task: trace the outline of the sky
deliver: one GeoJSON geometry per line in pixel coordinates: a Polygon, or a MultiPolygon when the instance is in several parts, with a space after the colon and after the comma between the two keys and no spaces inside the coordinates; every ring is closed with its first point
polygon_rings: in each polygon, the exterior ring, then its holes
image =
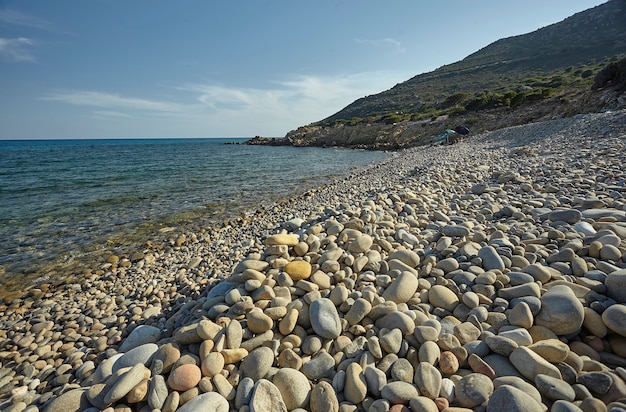
{"type": "Polygon", "coordinates": [[[0,139],[62,139],[176,137],[280,137],[294,129],[328,117],[359,98],[384,91],[412,77],[459,60],[501,38],[528,33],[605,2],[596,0],[434,0],[315,0],[250,0],[228,1],[192,0],[0,0],[0,139]]]}

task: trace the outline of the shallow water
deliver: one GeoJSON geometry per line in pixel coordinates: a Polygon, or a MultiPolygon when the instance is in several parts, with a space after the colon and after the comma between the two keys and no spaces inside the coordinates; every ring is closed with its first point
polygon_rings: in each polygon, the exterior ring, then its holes
{"type": "Polygon", "coordinates": [[[127,139],[111,140],[0,141],[0,239],[0,281],[36,272],[46,263],[79,261],[86,254],[125,244],[140,243],[147,233],[201,216],[232,216],[260,205],[319,185],[329,178],[347,173],[352,168],[366,165],[386,157],[385,153],[336,149],[225,145],[224,141],[234,141],[239,139],[127,139]]]}

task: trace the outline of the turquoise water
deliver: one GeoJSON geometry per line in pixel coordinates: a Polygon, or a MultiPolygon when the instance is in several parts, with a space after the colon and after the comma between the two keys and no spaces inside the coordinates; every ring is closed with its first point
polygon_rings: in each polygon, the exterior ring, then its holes
{"type": "Polygon", "coordinates": [[[329,148],[306,148],[227,145],[223,143],[239,139],[118,139],[106,140],[0,141],[0,267],[0,280],[35,272],[45,264],[78,260],[86,254],[100,251],[143,234],[148,229],[153,230],[179,222],[190,216],[220,217],[252,210],[257,206],[320,184],[331,177],[347,173],[351,168],[363,166],[386,157],[385,153],[329,148]]]}

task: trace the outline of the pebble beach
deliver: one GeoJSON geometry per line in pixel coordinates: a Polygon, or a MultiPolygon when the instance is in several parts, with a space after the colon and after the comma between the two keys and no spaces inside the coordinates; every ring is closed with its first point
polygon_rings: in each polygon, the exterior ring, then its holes
{"type": "Polygon", "coordinates": [[[626,110],[528,124],[476,135],[451,146],[418,147],[392,153],[387,159],[282,202],[265,206],[220,227],[162,233],[168,240],[128,256],[111,256],[99,266],[63,280],[43,279],[28,287],[23,297],[0,302],[0,410],[37,412],[104,411],[319,412],[626,411],[626,110]]]}

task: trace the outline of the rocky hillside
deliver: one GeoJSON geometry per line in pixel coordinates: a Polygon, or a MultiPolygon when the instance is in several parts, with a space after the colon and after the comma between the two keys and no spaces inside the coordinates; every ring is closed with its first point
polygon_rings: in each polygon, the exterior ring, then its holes
{"type": "MultiPolygon", "coordinates": [[[[626,93],[611,88],[600,90],[585,90],[544,100],[531,102],[516,108],[508,106],[458,114],[443,115],[421,120],[409,120],[391,124],[381,122],[349,124],[340,122],[328,126],[316,125],[304,126],[288,133],[282,143],[287,145],[324,147],[333,146],[381,150],[394,150],[414,146],[432,144],[436,136],[443,130],[455,127],[457,125],[468,125],[472,131],[472,134],[540,121],[569,117],[582,113],[601,112],[626,108],[626,93]]],[[[277,144],[281,140],[273,140],[271,144],[277,144]]]]}
{"type": "Polygon", "coordinates": [[[626,54],[626,0],[611,0],[604,4],[574,15],[560,22],[527,34],[501,39],[474,53],[460,61],[414,77],[384,92],[359,99],[337,113],[323,120],[289,132],[284,140],[272,141],[267,144],[287,144],[299,146],[339,146],[376,149],[393,149],[430,143],[441,131],[461,124],[469,127],[473,132],[496,129],[530,122],[570,116],[575,114],[625,108],[624,90],[614,83],[624,82],[623,72],[626,64],[616,65],[626,54]],[[614,80],[598,84],[599,72],[614,80]],[[617,66],[617,73],[606,68],[617,66]]]}

